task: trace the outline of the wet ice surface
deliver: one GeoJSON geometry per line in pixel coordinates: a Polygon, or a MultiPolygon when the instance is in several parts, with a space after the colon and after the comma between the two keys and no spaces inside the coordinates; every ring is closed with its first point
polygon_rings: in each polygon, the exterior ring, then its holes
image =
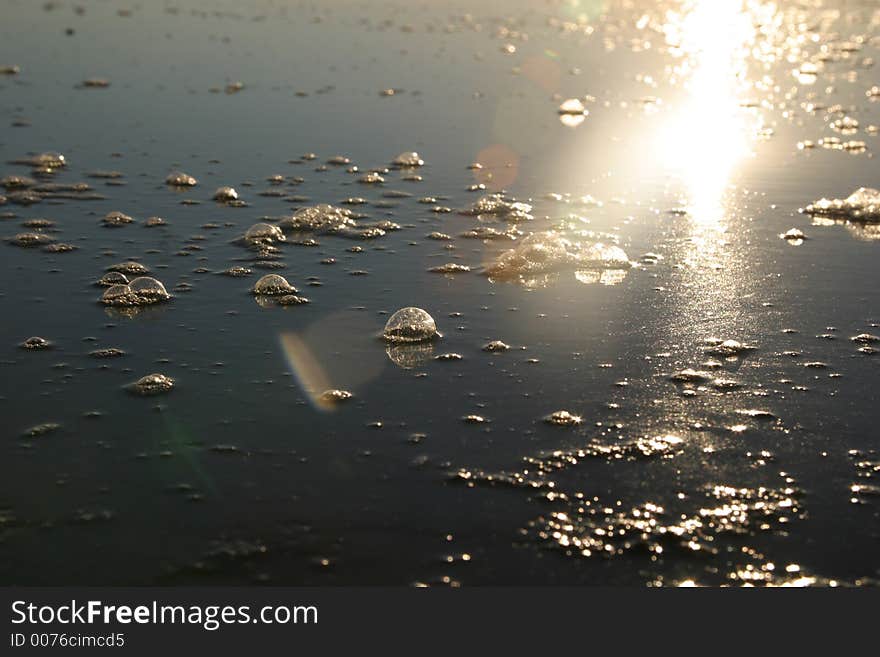
{"type": "Polygon", "coordinates": [[[4,6],[0,40],[0,242],[7,284],[0,289],[4,491],[0,500],[0,572],[5,583],[543,584],[864,584],[878,580],[880,450],[876,404],[879,337],[877,147],[880,101],[876,72],[880,18],[872,2],[822,5],[751,3],[745,18],[725,3],[638,2],[602,16],[573,12],[569,5],[499,2],[423,6],[186,2],[174,10],[143,2],[127,18],[114,5],[16,2],[4,6]],[[428,312],[402,318],[393,313],[415,306],[428,312]]]}

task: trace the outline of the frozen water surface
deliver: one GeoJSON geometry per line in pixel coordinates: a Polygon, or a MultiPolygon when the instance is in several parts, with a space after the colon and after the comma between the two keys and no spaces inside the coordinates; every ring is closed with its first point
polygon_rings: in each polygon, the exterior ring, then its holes
{"type": "Polygon", "coordinates": [[[0,581],[7,584],[392,584],[860,585],[878,582],[880,445],[878,439],[880,184],[880,79],[880,7],[867,0],[763,1],[670,0],[603,3],[446,0],[434,3],[183,0],[173,3],[7,1],[0,20],[0,244],[3,257],[2,320],[0,581]]]}

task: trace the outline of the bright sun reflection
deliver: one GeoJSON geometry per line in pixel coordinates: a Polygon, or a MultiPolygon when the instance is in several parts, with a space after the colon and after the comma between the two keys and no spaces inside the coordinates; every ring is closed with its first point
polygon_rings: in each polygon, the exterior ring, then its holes
{"type": "Polygon", "coordinates": [[[667,172],[680,178],[687,196],[689,212],[695,222],[707,226],[719,224],[724,214],[724,195],[737,164],[750,153],[756,130],[753,119],[741,105],[746,76],[745,64],[748,45],[754,41],[755,30],[745,4],[737,0],[695,0],[686,5],[683,12],[667,12],[664,29],[666,42],[681,59],[672,74],[683,81],[686,96],[680,104],[672,109],[673,113],[669,120],[656,134],[655,146],[658,161],[667,172]]]}

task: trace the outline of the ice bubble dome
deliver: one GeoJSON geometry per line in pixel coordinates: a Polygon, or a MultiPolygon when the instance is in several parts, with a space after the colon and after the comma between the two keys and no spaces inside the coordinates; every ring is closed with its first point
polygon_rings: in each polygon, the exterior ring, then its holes
{"type": "Polygon", "coordinates": [[[161,282],[154,278],[145,276],[133,279],[129,284],[113,284],[107,288],[101,298],[102,304],[113,306],[145,306],[166,301],[172,297],[161,282]]]}
{"type": "Polygon", "coordinates": [[[423,309],[415,307],[405,307],[394,313],[388,320],[383,331],[383,337],[386,341],[394,343],[411,343],[431,340],[439,336],[434,319],[423,309]]]}
{"type": "Polygon", "coordinates": [[[277,274],[267,274],[260,278],[254,286],[253,293],[257,295],[276,295],[295,294],[297,291],[284,277],[277,274]]]}

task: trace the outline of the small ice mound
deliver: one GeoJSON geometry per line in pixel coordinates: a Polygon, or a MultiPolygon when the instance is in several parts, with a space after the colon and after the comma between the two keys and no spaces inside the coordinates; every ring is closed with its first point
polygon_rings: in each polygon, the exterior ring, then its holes
{"type": "Polygon", "coordinates": [[[579,425],[582,421],[581,416],[571,414],[568,410],[558,410],[544,417],[544,422],[556,426],[561,426],[566,427],[579,425]]]}
{"type": "Polygon", "coordinates": [[[283,276],[276,274],[266,274],[259,279],[255,284],[252,291],[256,295],[266,296],[287,295],[295,294],[299,291],[287,281],[283,276]]]}
{"type": "Polygon", "coordinates": [[[61,428],[61,424],[53,422],[46,422],[31,427],[27,429],[22,433],[22,437],[27,438],[38,438],[57,431],[61,428]]]}
{"type": "Polygon", "coordinates": [[[239,200],[239,194],[233,187],[227,186],[221,186],[214,191],[213,200],[224,203],[232,202],[239,200]]]}
{"type": "Polygon", "coordinates": [[[669,380],[677,383],[690,384],[700,384],[707,383],[715,377],[710,372],[697,370],[690,368],[686,368],[675,373],[669,376],[669,380]]]}
{"type": "Polygon", "coordinates": [[[233,266],[219,273],[224,275],[237,278],[250,276],[252,274],[252,270],[246,267],[242,266],[233,266]]]}
{"type": "Polygon", "coordinates": [[[501,193],[483,195],[469,207],[461,211],[461,214],[473,216],[493,216],[499,219],[516,222],[533,220],[531,213],[532,207],[529,203],[518,202],[507,198],[501,193]]]}
{"type": "Polygon", "coordinates": [[[63,154],[56,152],[44,152],[30,159],[29,164],[35,168],[44,169],[55,169],[65,167],[67,163],[65,156],[63,154]]]}
{"type": "Polygon", "coordinates": [[[173,187],[191,187],[197,185],[197,179],[190,175],[179,171],[172,171],[165,179],[166,184],[173,187]]]}
{"type": "Polygon", "coordinates": [[[78,249],[79,247],[74,245],[63,243],[53,243],[47,245],[43,247],[43,251],[50,253],[65,253],[73,251],[78,249]]]}
{"type": "Polygon", "coordinates": [[[383,331],[383,337],[386,341],[394,343],[410,343],[428,341],[439,336],[435,322],[431,315],[424,310],[416,307],[406,307],[395,312],[388,320],[383,331]]]}
{"type": "Polygon", "coordinates": [[[353,399],[353,394],[348,391],[340,389],[330,389],[323,392],[320,396],[320,401],[326,405],[333,405],[353,399]]]}
{"type": "Polygon", "coordinates": [[[861,187],[844,199],[831,199],[823,198],[807,206],[803,212],[815,216],[838,217],[867,222],[880,222],[880,189],[861,187]]]}
{"type": "Polygon", "coordinates": [[[470,266],[454,263],[447,263],[442,265],[436,266],[428,269],[428,272],[435,273],[447,274],[466,273],[471,271],[470,266]]]}
{"type": "Polygon", "coordinates": [[[36,180],[24,176],[12,175],[1,177],[0,180],[0,187],[3,187],[8,190],[23,189],[36,185],[36,180]]]}
{"type": "Polygon", "coordinates": [[[101,298],[101,303],[110,306],[133,307],[150,305],[167,301],[172,297],[161,282],[151,277],[143,276],[133,279],[129,284],[116,284],[107,288],[101,298]]]}
{"type": "Polygon", "coordinates": [[[779,235],[780,238],[785,240],[791,244],[797,246],[803,243],[808,238],[799,228],[792,228],[787,231],[779,235]]]}
{"type": "Polygon", "coordinates": [[[554,231],[548,231],[532,234],[525,238],[515,247],[502,253],[492,262],[485,267],[484,274],[493,279],[502,280],[522,279],[526,277],[568,270],[578,271],[587,270],[625,270],[630,268],[631,264],[625,252],[618,246],[601,242],[583,241],[573,241],[554,231]]]}
{"type": "Polygon", "coordinates": [[[511,348],[507,344],[502,341],[498,340],[493,340],[484,345],[482,348],[483,351],[492,352],[502,352],[507,351],[511,348]]]}
{"type": "Polygon", "coordinates": [[[716,338],[709,338],[704,341],[707,346],[706,353],[715,356],[727,358],[739,356],[755,349],[754,346],[748,345],[732,339],[723,340],[716,338]]]}
{"type": "Polygon", "coordinates": [[[39,336],[34,336],[28,338],[19,344],[19,347],[26,350],[43,350],[52,348],[53,344],[48,340],[39,336]]]}
{"type": "Polygon", "coordinates": [[[101,359],[119,358],[126,355],[125,351],[121,349],[113,347],[108,348],[103,348],[94,350],[89,352],[89,356],[94,358],[101,359]]]}
{"type": "Polygon", "coordinates": [[[110,80],[103,78],[89,78],[82,81],[81,86],[83,88],[108,88],[110,85],[110,80]]]}
{"type": "Polygon", "coordinates": [[[424,161],[417,152],[404,152],[396,156],[392,162],[394,166],[402,168],[415,168],[423,166],[425,163],[424,161]]]}
{"type": "Polygon", "coordinates": [[[293,294],[281,295],[277,300],[277,305],[283,306],[304,305],[310,303],[310,299],[293,294]]]}
{"type": "Polygon", "coordinates": [[[150,396],[167,393],[171,391],[175,383],[174,379],[166,375],[159,373],[154,373],[145,376],[126,386],[127,391],[133,394],[141,396],[150,396]]]}
{"type": "Polygon", "coordinates": [[[272,244],[270,243],[285,241],[285,237],[281,229],[277,226],[261,222],[253,225],[247,230],[243,238],[245,242],[253,245],[272,244]]]}
{"type": "Polygon", "coordinates": [[[14,237],[8,239],[9,243],[15,246],[26,248],[30,248],[48,245],[55,241],[53,238],[43,233],[29,232],[16,234],[14,237]]]}
{"type": "Polygon", "coordinates": [[[102,218],[102,224],[107,227],[119,227],[131,223],[135,220],[130,216],[118,211],[111,211],[102,218]]]}

